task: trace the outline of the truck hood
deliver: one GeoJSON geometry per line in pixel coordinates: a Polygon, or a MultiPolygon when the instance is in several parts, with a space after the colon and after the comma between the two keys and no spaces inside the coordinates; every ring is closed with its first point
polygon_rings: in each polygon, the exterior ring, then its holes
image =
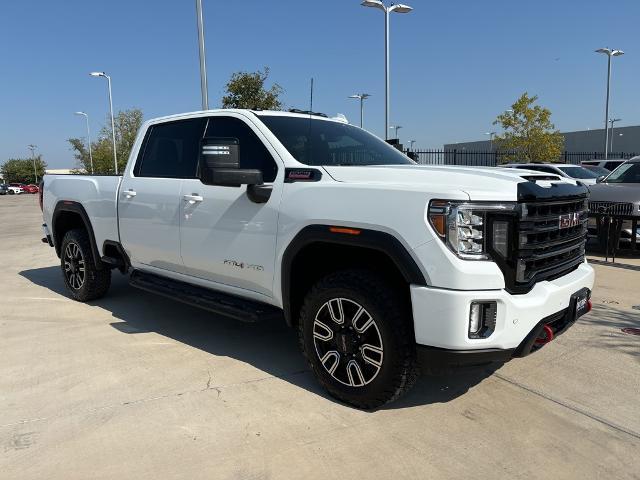
{"type": "Polygon", "coordinates": [[[589,187],[590,191],[590,199],[594,201],[608,201],[615,202],[640,203],[640,184],[608,183],[600,183],[589,187]]]}
{"type": "MultiPolygon", "coordinates": [[[[507,168],[421,165],[396,165],[390,166],[382,165],[380,166],[324,166],[325,171],[336,181],[354,184],[379,185],[383,188],[388,188],[395,185],[406,189],[419,190],[438,195],[456,192],[462,192],[468,196],[470,200],[485,201],[517,201],[517,184],[523,182],[532,177],[544,177],[549,175],[537,172],[507,168]]],[[[575,185],[575,181],[564,178],[552,183],[569,183],[575,185]]],[[[542,187],[546,183],[551,186],[549,182],[538,182],[542,187]]]]}

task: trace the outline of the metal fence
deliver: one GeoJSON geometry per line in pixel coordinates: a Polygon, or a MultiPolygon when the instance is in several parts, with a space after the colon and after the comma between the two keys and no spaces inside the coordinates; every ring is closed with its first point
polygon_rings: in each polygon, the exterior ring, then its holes
{"type": "MultiPolygon", "coordinates": [[[[404,152],[420,164],[431,165],[451,165],[474,166],[486,166],[493,167],[500,164],[505,163],[504,158],[506,154],[504,152],[488,151],[477,151],[459,150],[456,149],[452,150],[426,150],[406,151],[404,152]]],[[[583,161],[588,160],[604,160],[604,152],[564,152],[558,160],[563,163],[574,164],[579,164],[583,161]]],[[[622,152],[614,153],[608,153],[608,159],[628,159],[638,155],[637,153],[622,152]]]]}

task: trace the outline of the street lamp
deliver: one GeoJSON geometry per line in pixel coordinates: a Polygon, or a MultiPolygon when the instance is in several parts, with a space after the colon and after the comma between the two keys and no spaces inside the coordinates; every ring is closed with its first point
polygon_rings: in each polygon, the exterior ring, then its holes
{"type": "Polygon", "coordinates": [[[397,125],[399,126],[390,126],[389,129],[395,129],[395,138],[399,140],[398,131],[400,129],[404,127],[397,125]]]}
{"type": "Polygon", "coordinates": [[[618,50],[606,48],[600,48],[594,52],[599,53],[606,54],[608,58],[607,65],[608,65],[607,74],[606,102],[605,113],[605,122],[604,126],[605,134],[605,161],[608,157],[608,142],[609,131],[608,127],[609,115],[610,86],[611,76],[611,61],[612,57],[619,56],[623,55],[625,53],[621,50],[618,50]]]}
{"type": "Polygon", "coordinates": [[[365,100],[371,96],[372,95],[365,93],[361,93],[363,94],[355,94],[348,97],[354,99],[359,99],[360,103],[360,127],[363,128],[363,118],[364,104],[364,100],[365,100]]]}
{"type": "Polygon", "coordinates": [[[196,9],[198,33],[199,53],[201,89],[202,105],[203,110],[209,110],[208,101],[208,86],[207,82],[206,59],[205,50],[204,27],[202,4],[202,0],[196,0],[196,9]]]}
{"type": "Polygon", "coordinates": [[[611,124],[610,131],[610,146],[609,151],[612,152],[613,150],[613,143],[614,125],[615,123],[621,121],[621,119],[619,118],[609,119],[610,126],[611,124]]]}
{"type": "Polygon", "coordinates": [[[493,131],[494,132],[486,132],[485,135],[489,135],[490,137],[490,151],[493,151],[493,140],[497,132],[493,131]]]}
{"type": "Polygon", "coordinates": [[[108,83],[108,91],[110,110],[112,133],[113,150],[114,162],[114,169],[115,175],[118,175],[117,155],[116,150],[116,140],[114,119],[112,98],[111,77],[104,72],[91,72],[89,76],[98,77],[103,77],[107,79],[108,83]]]}
{"type": "Polygon", "coordinates": [[[389,17],[392,12],[399,13],[408,13],[412,11],[412,7],[402,4],[393,4],[388,7],[387,8],[381,0],[365,0],[360,4],[363,6],[376,8],[382,10],[385,14],[385,139],[388,140],[388,132],[390,128],[389,122],[390,114],[390,76],[389,71],[390,67],[389,40],[389,17]]]}
{"type": "Polygon", "coordinates": [[[410,146],[410,150],[413,151],[414,145],[416,142],[416,140],[409,140],[410,146]]]}
{"type": "Polygon", "coordinates": [[[33,144],[31,144],[26,147],[31,151],[31,155],[34,169],[35,182],[37,185],[38,181],[38,177],[37,173],[36,164],[35,153],[34,153],[37,146],[33,144]]]}
{"type": "Polygon", "coordinates": [[[87,113],[80,111],[76,112],[75,111],[75,115],[84,116],[86,120],[87,134],[87,141],[89,154],[90,158],[91,174],[95,173],[94,172],[92,153],[91,138],[90,133],[89,118],[87,113]]]}

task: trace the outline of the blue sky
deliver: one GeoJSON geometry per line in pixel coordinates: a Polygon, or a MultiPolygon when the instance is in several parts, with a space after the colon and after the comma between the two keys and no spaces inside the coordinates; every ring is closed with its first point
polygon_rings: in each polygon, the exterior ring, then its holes
{"type": "MultiPolygon", "coordinates": [[[[392,16],[392,97],[391,122],[405,126],[399,136],[405,141],[413,137],[421,147],[440,147],[445,143],[483,139],[496,115],[507,108],[524,91],[539,95],[541,104],[551,109],[556,127],[566,131],[601,127],[604,120],[605,57],[594,53],[595,48],[608,46],[625,50],[626,55],[614,60],[612,114],[623,119],[617,126],[640,124],[640,38],[638,34],[639,0],[538,0],[529,2],[509,0],[451,0],[447,1],[405,0],[416,9],[410,14],[392,16]]],[[[88,77],[91,70],[104,70],[113,77],[114,109],[141,108],[147,118],[200,109],[200,97],[194,0],[29,1],[3,0],[0,11],[0,160],[28,155],[27,144],[35,143],[52,169],[75,166],[66,138],[85,135],[83,119],[72,114],[79,109],[89,113],[94,134],[105,121],[108,110],[105,80],[88,77]]],[[[326,0],[232,1],[204,0],[211,108],[218,106],[225,84],[232,72],[270,66],[272,77],[284,87],[287,107],[307,108],[310,78],[315,77],[314,109],[330,114],[343,113],[354,123],[358,123],[358,103],[346,97],[361,90],[373,95],[366,104],[365,126],[380,136],[384,135],[383,12],[359,6],[359,0],[326,0]]]]}

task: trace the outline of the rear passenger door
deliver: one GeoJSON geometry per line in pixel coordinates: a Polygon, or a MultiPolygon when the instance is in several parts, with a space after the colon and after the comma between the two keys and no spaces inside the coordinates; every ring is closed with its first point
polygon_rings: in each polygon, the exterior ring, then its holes
{"type": "Polygon", "coordinates": [[[248,198],[246,185],[237,187],[205,185],[198,179],[183,180],[181,193],[182,214],[181,235],[181,251],[186,274],[211,282],[211,287],[224,290],[226,286],[255,292],[268,296],[272,296],[279,205],[283,182],[283,169],[279,167],[280,158],[256,126],[243,116],[229,113],[209,117],[205,137],[231,138],[238,140],[241,169],[261,169],[265,184],[273,184],[272,197],[265,203],[255,203],[248,198]]]}
{"type": "Polygon", "coordinates": [[[206,118],[201,117],[156,124],[151,126],[148,130],[133,168],[125,173],[120,189],[118,202],[120,234],[121,241],[135,268],[151,267],[174,272],[184,271],[180,251],[181,183],[186,179],[195,178],[197,167],[199,143],[206,125],[206,118]]]}

